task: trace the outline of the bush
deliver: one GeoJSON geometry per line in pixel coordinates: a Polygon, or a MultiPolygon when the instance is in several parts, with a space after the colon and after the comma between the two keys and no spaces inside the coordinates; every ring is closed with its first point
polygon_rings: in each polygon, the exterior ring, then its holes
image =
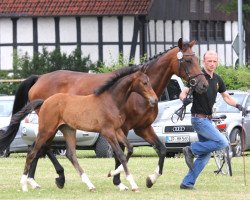
{"type": "Polygon", "coordinates": [[[250,69],[247,67],[240,67],[236,69],[235,69],[231,67],[222,66],[218,66],[216,70],[216,74],[217,72],[222,78],[228,90],[249,90],[250,88],[250,69]]]}
{"type": "Polygon", "coordinates": [[[65,53],[61,53],[60,49],[55,49],[54,51],[50,52],[47,51],[46,48],[43,48],[42,53],[38,53],[34,54],[32,58],[29,57],[27,53],[22,57],[18,57],[18,54],[16,57],[16,62],[15,60],[16,68],[14,65],[14,77],[19,78],[25,78],[33,74],[35,74],[39,75],[58,70],[68,70],[84,72],[89,72],[87,71],[92,70],[97,67],[92,63],[89,57],[83,57],[80,49],[76,48],[70,55],[66,55],[65,53]]]}

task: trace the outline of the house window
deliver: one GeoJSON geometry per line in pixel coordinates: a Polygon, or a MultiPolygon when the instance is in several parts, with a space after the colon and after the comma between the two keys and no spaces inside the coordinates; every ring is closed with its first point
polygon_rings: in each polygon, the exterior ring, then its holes
{"type": "Polygon", "coordinates": [[[197,0],[190,0],[190,12],[192,13],[196,13],[197,11],[197,0]]]}
{"type": "Polygon", "coordinates": [[[207,39],[207,26],[206,28],[207,24],[205,21],[202,21],[198,24],[200,24],[199,35],[200,39],[199,37],[200,41],[206,41],[207,39]]]}
{"type": "Polygon", "coordinates": [[[222,41],[226,40],[225,39],[224,34],[224,22],[217,22],[216,27],[216,39],[222,41]]]}
{"type": "Polygon", "coordinates": [[[191,21],[191,39],[199,40],[198,39],[198,21],[191,21]]]}
{"type": "Polygon", "coordinates": [[[210,13],[211,11],[211,0],[204,0],[204,13],[210,13]]]}
{"type": "Polygon", "coordinates": [[[216,39],[216,22],[214,21],[210,21],[209,24],[208,37],[210,38],[207,38],[211,41],[215,41],[216,39]]]}
{"type": "Polygon", "coordinates": [[[190,28],[191,39],[193,39],[205,42],[208,41],[224,41],[225,39],[224,26],[224,22],[222,21],[191,21],[190,28]]]}

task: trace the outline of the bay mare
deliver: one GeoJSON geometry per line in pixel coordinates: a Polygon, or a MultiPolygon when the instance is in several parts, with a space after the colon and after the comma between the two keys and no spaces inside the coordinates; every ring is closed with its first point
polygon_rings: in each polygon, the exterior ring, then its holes
{"type": "MultiPolygon", "coordinates": [[[[96,74],[92,74],[60,70],[39,76],[31,76],[21,83],[17,91],[13,109],[13,115],[17,112],[29,101],[37,99],[46,99],[52,95],[58,93],[65,93],[83,95],[92,94],[96,88],[103,84],[106,80],[112,76],[115,72],[96,74]]],[[[178,46],[168,50],[165,52],[156,56],[142,65],[147,67],[146,73],[158,98],[160,97],[172,76],[174,74],[184,79],[189,83],[191,82],[195,90],[199,93],[206,91],[208,84],[201,71],[198,61],[192,50],[193,45],[195,45],[195,41],[189,42],[183,42],[181,37],[178,42],[178,46]]],[[[153,173],[147,177],[146,182],[147,187],[151,187],[162,173],[166,151],[165,145],[159,140],[151,125],[157,116],[158,111],[158,107],[156,107],[152,110],[144,99],[138,95],[132,93],[125,106],[125,111],[126,119],[122,127],[124,134],[127,135],[130,129],[134,129],[135,133],[151,144],[155,148],[159,158],[157,166],[153,173]],[[148,115],[145,117],[145,112],[148,115]]],[[[59,188],[63,187],[65,181],[63,168],[62,168],[53,154],[51,150],[46,153],[53,163],[59,176],[56,180],[56,183],[59,188]]],[[[120,190],[126,190],[127,188],[120,180],[119,168],[120,164],[119,160],[116,158],[115,170],[113,181],[114,185],[118,186],[120,190]]],[[[38,157],[32,164],[32,168],[29,173],[30,181],[33,188],[38,186],[33,179],[38,157]]],[[[14,138],[16,134],[10,135],[6,134],[5,139],[0,140],[0,148],[4,145],[9,145],[14,138]]]]}
{"type": "MultiPolygon", "coordinates": [[[[132,146],[130,145],[121,128],[125,120],[124,108],[127,100],[132,92],[139,94],[145,99],[151,109],[157,104],[158,99],[151,86],[151,84],[147,75],[140,71],[134,72],[134,68],[125,68],[124,72],[113,77],[105,84],[96,90],[95,93],[86,96],[74,95],[62,93],[58,93],[50,97],[43,102],[43,100],[35,100],[28,104],[37,104],[34,109],[40,107],[39,116],[39,129],[35,144],[31,151],[27,153],[26,163],[21,181],[23,191],[28,191],[27,182],[27,175],[31,164],[37,153],[44,144],[49,145],[53,139],[57,130],[68,130],[63,132],[67,147],[66,156],[71,162],[80,176],[83,182],[86,183],[90,191],[95,191],[96,189],[89,179],[87,175],[79,164],[76,155],[76,129],[87,131],[99,132],[101,134],[105,137],[111,146],[117,158],[121,163],[126,175],[126,179],[131,183],[132,191],[138,191],[138,187],[128,169],[127,165],[127,161],[132,153],[132,146]],[[124,153],[119,144],[119,143],[123,144],[128,150],[127,159],[124,154],[124,153]],[[37,101],[42,102],[38,105],[37,101]]],[[[24,115],[23,111],[25,111],[25,115],[30,113],[25,108],[23,109],[13,116],[13,117],[17,119],[16,115],[24,115]]],[[[19,121],[23,120],[19,117],[19,121]]]]}

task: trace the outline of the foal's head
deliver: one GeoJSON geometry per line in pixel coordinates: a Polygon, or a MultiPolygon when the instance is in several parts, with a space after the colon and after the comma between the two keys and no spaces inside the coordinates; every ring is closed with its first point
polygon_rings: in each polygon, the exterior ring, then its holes
{"type": "Polygon", "coordinates": [[[158,100],[157,96],[152,88],[149,78],[146,74],[141,71],[139,71],[133,74],[133,82],[131,86],[131,90],[138,93],[142,96],[149,101],[149,105],[152,107],[154,107],[156,103],[157,105],[158,100]]]}

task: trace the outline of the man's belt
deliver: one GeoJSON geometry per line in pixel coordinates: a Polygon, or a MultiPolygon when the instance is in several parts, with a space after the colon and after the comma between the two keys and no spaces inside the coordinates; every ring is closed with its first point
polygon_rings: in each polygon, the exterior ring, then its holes
{"type": "Polygon", "coordinates": [[[198,114],[192,114],[192,117],[196,117],[203,118],[212,119],[212,115],[198,114]]]}

